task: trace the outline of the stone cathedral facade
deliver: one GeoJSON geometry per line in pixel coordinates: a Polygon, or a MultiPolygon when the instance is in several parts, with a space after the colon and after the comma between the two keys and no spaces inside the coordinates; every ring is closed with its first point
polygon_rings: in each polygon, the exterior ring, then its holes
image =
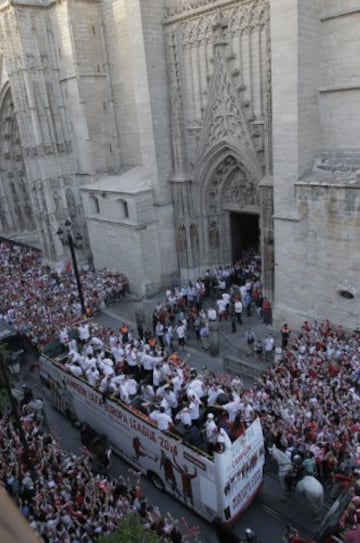
{"type": "Polygon", "coordinates": [[[46,262],[57,263],[66,251],[56,233],[66,218],[70,216],[74,233],[84,237],[77,254],[84,261],[91,259],[96,267],[123,270],[129,278],[131,289],[142,296],[156,292],[178,277],[194,279],[213,266],[233,263],[245,247],[256,246],[262,259],[264,293],[273,301],[275,321],[298,325],[301,319],[326,318],[352,328],[359,326],[360,228],[360,0],[0,0],[0,228],[2,236],[17,239],[38,239],[46,262]]]}

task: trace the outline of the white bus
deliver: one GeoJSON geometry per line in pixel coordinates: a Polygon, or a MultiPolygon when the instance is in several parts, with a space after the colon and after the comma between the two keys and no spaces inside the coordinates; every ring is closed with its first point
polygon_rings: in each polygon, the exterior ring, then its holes
{"type": "Polygon", "coordinates": [[[79,422],[88,424],[101,435],[105,435],[112,449],[129,463],[149,478],[155,486],[171,494],[208,521],[212,522],[215,518],[220,519],[226,525],[233,524],[254,499],[263,482],[264,452],[264,442],[262,429],[259,419],[255,420],[237,440],[224,452],[211,455],[190,445],[178,434],[160,431],[149,417],[138,410],[117,399],[106,398],[85,380],[70,373],[65,366],[66,355],[57,356],[50,348],[44,350],[40,358],[40,375],[45,395],[55,407],[67,416],[75,417],[79,422]]]}

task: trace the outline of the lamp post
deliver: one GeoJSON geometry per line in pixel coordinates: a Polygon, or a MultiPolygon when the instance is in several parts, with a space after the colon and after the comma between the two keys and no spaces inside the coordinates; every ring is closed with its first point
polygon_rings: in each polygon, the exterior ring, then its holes
{"type": "MultiPolygon", "coordinates": [[[[71,229],[72,224],[70,219],[65,219],[64,225],[66,232],[66,236],[64,236],[64,231],[59,226],[57,233],[63,243],[69,245],[75,277],[76,279],[77,287],[83,317],[87,315],[81,283],[78,268],[75,250],[75,244],[71,229]]],[[[76,236],[76,240],[79,241],[83,239],[79,232],[76,236]]]]}

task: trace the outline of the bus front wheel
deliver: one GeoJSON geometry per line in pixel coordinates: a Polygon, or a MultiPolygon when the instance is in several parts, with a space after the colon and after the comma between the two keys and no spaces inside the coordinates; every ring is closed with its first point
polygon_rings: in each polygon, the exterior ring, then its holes
{"type": "Polygon", "coordinates": [[[148,477],[153,485],[158,489],[164,492],[165,486],[161,478],[155,473],[151,471],[148,472],[148,477]]]}

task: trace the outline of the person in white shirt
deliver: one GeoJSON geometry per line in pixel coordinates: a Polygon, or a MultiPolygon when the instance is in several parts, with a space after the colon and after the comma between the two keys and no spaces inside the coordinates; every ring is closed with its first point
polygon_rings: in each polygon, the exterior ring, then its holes
{"type": "Polygon", "coordinates": [[[92,387],[95,387],[96,386],[100,375],[99,372],[96,367],[92,367],[88,369],[86,373],[86,377],[89,383],[92,387]]]}
{"type": "Polygon", "coordinates": [[[142,388],[142,397],[145,402],[153,402],[155,397],[155,393],[154,388],[150,385],[143,385],[142,388]]]}
{"type": "Polygon", "coordinates": [[[217,300],[218,312],[220,322],[226,318],[226,304],[222,297],[221,298],[217,300]]]}
{"type": "Polygon", "coordinates": [[[186,327],[184,323],[182,321],[176,328],[176,334],[178,341],[179,347],[182,348],[185,346],[186,327]]]}
{"type": "Polygon", "coordinates": [[[109,356],[105,354],[105,356],[102,360],[103,363],[108,365],[108,366],[112,367],[114,366],[114,362],[109,356]]]}
{"type": "Polygon", "coordinates": [[[216,442],[216,434],[217,426],[212,413],[208,413],[207,418],[205,425],[205,430],[206,438],[208,446],[208,452],[210,455],[213,451],[213,448],[216,442]]]}
{"type": "Polygon", "coordinates": [[[78,347],[76,339],[71,339],[68,343],[68,347],[69,353],[74,352],[78,353],[78,347]]]}
{"type": "Polygon", "coordinates": [[[263,344],[265,353],[266,361],[270,362],[272,359],[274,347],[274,344],[275,342],[273,337],[272,334],[268,334],[268,335],[264,340],[263,344]]]}
{"type": "Polygon", "coordinates": [[[124,383],[124,385],[130,397],[131,398],[132,398],[137,394],[138,390],[138,385],[137,381],[129,376],[126,376],[124,383]]]}
{"type": "Polygon", "coordinates": [[[218,427],[215,432],[215,450],[218,452],[223,452],[231,448],[232,444],[231,440],[227,433],[223,428],[219,427],[218,427]]]}
{"type": "Polygon", "coordinates": [[[130,349],[126,355],[126,369],[127,373],[133,375],[137,374],[139,366],[138,360],[137,351],[135,347],[134,347],[130,349]]]}
{"type": "Polygon", "coordinates": [[[176,414],[175,419],[176,421],[180,421],[183,425],[184,426],[186,425],[191,426],[192,424],[192,420],[189,407],[187,405],[183,408],[176,414]]]}
{"type": "Polygon", "coordinates": [[[140,361],[143,371],[145,377],[147,376],[152,377],[153,375],[153,371],[155,364],[158,364],[163,359],[160,357],[156,357],[149,354],[145,352],[141,353],[139,353],[139,357],[140,361]]]}
{"type": "Polygon", "coordinates": [[[82,343],[86,343],[90,338],[90,333],[89,324],[85,323],[81,323],[78,329],[79,338],[82,343]]]}
{"type": "Polygon", "coordinates": [[[98,351],[102,351],[104,348],[104,343],[99,337],[95,336],[94,335],[91,339],[91,343],[95,350],[98,351]]]}
{"type": "Polygon", "coordinates": [[[200,413],[200,407],[202,403],[198,397],[194,394],[193,393],[189,399],[189,406],[192,423],[196,425],[199,423],[200,413]]]}
{"type": "Polygon", "coordinates": [[[126,403],[129,403],[130,399],[129,398],[129,394],[124,384],[125,383],[120,383],[119,387],[118,388],[118,393],[121,400],[126,403]]]}
{"type": "Polygon", "coordinates": [[[178,400],[176,395],[174,391],[174,387],[173,384],[170,384],[165,387],[164,393],[164,397],[167,401],[171,409],[174,410],[178,408],[178,400]]]}
{"type": "Polygon", "coordinates": [[[242,319],[243,305],[240,299],[236,298],[234,304],[234,311],[236,316],[237,322],[237,323],[242,324],[242,319]]]}
{"type": "Polygon", "coordinates": [[[81,365],[83,358],[79,353],[75,351],[71,351],[69,354],[69,362],[72,363],[76,362],[77,363],[81,365]]]}
{"type": "Polygon", "coordinates": [[[105,361],[104,360],[97,364],[98,367],[105,376],[113,376],[115,373],[114,368],[111,366],[105,363],[105,361]]]}
{"type": "Polygon", "coordinates": [[[171,368],[169,363],[167,359],[163,359],[161,367],[162,379],[166,380],[171,374],[171,368]]]}
{"type": "Polygon", "coordinates": [[[160,383],[162,379],[161,365],[162,364],[158,363],[154,366],[153,371],[153,385],[155,388],[159,387],[160,383]]]}
{"type": "Polygon", "coordinates": [[[117,375],[111,378],[110,391],[115,394],[118,394],[120,385],[123,384],[123,383],[125,379],[125,375],[123,374],[119,374],[121,375],[117,375]]]}
{"type": "Polygon", "coordinates": [[[103,394],[106,394],[111,392],[111,377],[110,375],[106,376],[106,374],[101,380],[99,384],[98,390],[103,394]]]}
{"type": "Polygon", "coordinates": [[[200,379],[196,377],[190,381],[187,386],[187,394],[189,399],[194,393],[199,399],[200,399],[204,397],[205,393],[205,387],[204,382],[200,379]]]}
{"type": "Polygon", "coordinates": [[[115,362],[116,366],[117,365],[121,364],[124,360],[124,350],[121,345],[120,342],[117,342],[116,344],[111,347],[111,352],[114,358],[115,362]]]}
{"type": "Polygon", "coordinates": [[[83,350],[82,349],[82,354],[87,356],[94,355],[94,350],[91,344],[90,343],[86,343],[88,344],[85,344],[83,350]]]}
{"type": "Polygon", "coordinates": [[[207,316],[209,321],[215,321],[217,320],[217,316],[216,309],[212,307],[210,307],[207,312],[207,316]]]}
{"type": "Polygon", "coordinates": [[[68,366],[69,371],[74,375],[78,377],[82,376],[83,375],[83,371],[81,367],[78,362],[74,362],[68,366]]]}
{"type": "Polygon", "coordinates": [[[226,308],[226,314],[228,317],[229,313],[229,310],[231,297],[229,293],[228,292],[224,292],[222,295],[222,298],[225,304],[226,308]]]}
{"type": "Polygon", "coordinates": [[[150,416],[156,423],[158,428],[159,429],[163,431],[168,431],[170,430],[173,423],[172,417],[165,412],[165,408],[161,405],[157,413],[151,413],[150,416]]]}
{"type": "Polygon", "coordinates": [[[232,400],[227,403],[222,405],[221,408],[225,410],[228,414],[228,419],[230,423],[234,422],[236,416],[239,411],[240,411],[241,407],[241,403],[240,399],[238,395],[234,393],[232,393],[232,400]]]}
{"type": "Polygon", "coordinates": [[[224,390],[218,384],[214,383],[208,390],[208,405],[214,405],[216,402],[217,398],[220,394],[224,393],[224,390]]]}

